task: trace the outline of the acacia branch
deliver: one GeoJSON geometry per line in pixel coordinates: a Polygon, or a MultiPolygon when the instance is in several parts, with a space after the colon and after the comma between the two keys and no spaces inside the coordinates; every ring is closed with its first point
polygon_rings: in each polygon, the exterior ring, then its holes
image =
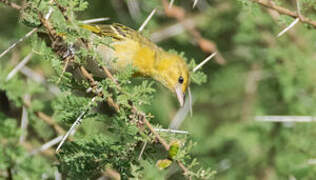
{"type": "Polygon", "coordinates": [[[283,7],[276,5],[275,4],[270,2],[267,0],[251,0],[251,1],[261,5],[267,8],[272,9],[276,11],[281,14],[289,16],[295,18],[299,18],[302,23],[308,24],[316,28],[316,21],[313,20],[309,18],[299,14],[300,13],[294,12],[292,11],[283,7]]]}
{"type": "MultiPolygon", "coordinates": [[[[43,120],[44,122],[53,127],[56,133],[60,135],[65,133],[65,131],[62,127],[57,124],[55,120],[54,120],[48,115],[42,112],[38,111],[34,113],[36,114],[35,115],[39,118],[43,120]]],[[[24,102],[24,105],[28,108],[32,107],[31,106],[30,102],[24,102]]]]}
{"type": "Polygon", "coordinates": [[[20,10],[21,8],[21,6],[16,4],[16,3],[11,2],[7,0],[0,0],[0,2],[1,2],[17,10],[20,10]]]}
{"type": "MultiPolygon", "coordinates": [[[[64,61],[67,57],[64,57],[63,54],[66,54],[67,48],[63,48],[63,44],[65,44],[62,39],[56,32],[56,31],[48,19],[43,18],[42,14],[39,12],[40,21],[41,21],[44,27],[48,32],[48,34],[53,42],[52,45],[53,50],[58,54],[60,58],[64,61]]],[[[132,113],[136,114],[139,119],[141,119],[146,125],[150,131],[158,140],[160,144],[162,144],[166,151],[170,150],[169,149],[169,145],[168,145],[166,140],[161,137],[155,130],[146,118],[146,115],[142,112],[137,110],[137,108],[132,104],[131,103],[132,109],[132,113]]],[[[94,79],[92,75],[82,66],[80,66],[80,70],[82,74],[89,82],[91,87],[94,91],[93,92],[97,95],[101,97],[105,97],[102,91],[98,91],[97,88],[97,83],[94,79]]],[[[106,66],[102,66],[102,68],[107,78],[109,78],[116,85],[117,89],[123,93],[121,88],[119,84],[115,79],[111,73],[106,66]]],[[[110,106],[114,108],[116,112],[119,112],[120,107],[119,106],[111,97],[107,97],[106,100],[109,105],[110,106]]],[[[181,161],[177,161],[179,167],[183,170],[185,175],[187,175],[189,171],[184,165],[181,161]]],[[[89,42],[85,42],[81,41],[86,48],[89,48],[88,43],[89,42]]],[[[63,17],[67,20],[69,18],[63,17]]],[[[60,6],[58,10],[61,10],[60,6]]],[[[142,130],[141,126],[139,129],[142,130]]],[[[71,57],[69,58],[73,58],[75,57],[71,57]]]]}
{"type": "Polygon", "coordinates": [[[164,8],[165,14],[169,17],[175,18],[178,22],[182,24],[184,28],[188,31],[198,44],[202,51],[206,52],[207,53],[212,53],[217,52],[217,56],[215,56],[215,61],[220,64],[224,64],[227,62],[226,61],[219,51],[218,51],[215,43],[207,39],[203,38],[201,34],[197,29],[194,23],[186,23],[186,15],[185,17],[186,12],[183,8],[173,5],[171,8],[167,0],[162,0],[162,3],[164,8]]]}

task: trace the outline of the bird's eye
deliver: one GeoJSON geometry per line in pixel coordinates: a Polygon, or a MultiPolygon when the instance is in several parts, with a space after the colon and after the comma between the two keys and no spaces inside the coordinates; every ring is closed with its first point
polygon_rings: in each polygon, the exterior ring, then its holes
{"type": "Polygon", "coordinates": [[[179,83],[182,84],[184,80],[182,76],[180,76],[178,80],[179,83]]]}

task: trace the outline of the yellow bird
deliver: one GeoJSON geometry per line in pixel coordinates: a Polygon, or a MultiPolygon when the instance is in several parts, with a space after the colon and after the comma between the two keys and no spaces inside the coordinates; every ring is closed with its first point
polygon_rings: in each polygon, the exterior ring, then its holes
{"type": "MultiPolygon", "coordinates": [[[[97,45],[97,51],[101,56],[104,63],[114,72],[122,70],[129,65],[132,65],[137,70],[136,74],[146,77],[150,77],[156,80],[175,93],[181,106],[183,106],[184,102],[185,93],[190,82],[189,79],[189,71],[186,63],[183,58],[175,54],[167,52],[143,36],[138,32],[130,28],[120,24],[115,23],[110,25],[81,25],[81,27],[90,31],[97,35],[96,37],[111,37],[112,39],[111,47],[104,45],[97,45]]],[[[92,66],[88,66],[90,71],[98,71],[92,66]]]]}

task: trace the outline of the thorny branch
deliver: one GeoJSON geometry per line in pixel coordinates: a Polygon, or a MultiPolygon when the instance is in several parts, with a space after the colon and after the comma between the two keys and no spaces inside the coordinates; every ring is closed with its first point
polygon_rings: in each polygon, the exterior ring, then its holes
{"type": "MultiPolygon", "coordinates": [[[[43,120],[44,122],[53,127],[56,132],[56,133],[60,135],[65,133],[65,131],[62,127],[57,124],[55,120],[54,120],[48,115],[42,112],[38,111],[34,113],[36,114],[35,115],[39,118],[43,120]]],[[[32,107],[31,106],[30,102],[24,102],[24,105],[28,108],[32,107]]]]}
{"type": "Polygon", "coordinates": [[[162,3],[164,8],[165,14],[169,17],[175,18],[175,19],[181,23],[184,27],[193,37],[199,45],[202,51],[206,52],[207,53],[212,53],[217,52],[217,54],[215,57],[215,61],[220,64],[224,64],[227,62],[226,61],[219,51],[218,51],[215,43],[202,37],[202,36],[193,23],[185,23],[186,18],[185,15],[186,13],[184,9],[180,7],[173,5],[171,8],[167,0],[162,0],[162,3]]]}
{"type": "MultiPolygon", "coordinates": [[[[303,38],[302,37],[298,37],[296,33],[295,34],[295,29],[292,28],[292,31],[287,31],[287,35],[290,37],[291,41],[293,41],[300,49],[300,50],[304,51],[306,48],[306,46],[303,38]]],[[[272,9],[267,9],[267,11],[275,22],[277,22],[278,19],[280,15],[281,14],[277,12],[272,9]]],[[[271,3],[275,3],[273,2],[271,1],[271,3]]]]}
{"type": "Polygon", "coordinates": [[[21,8],[21,6],[15,3],[11,2],[7,0],[0,0],[0,2],[1,2],[15,9],[20,10],[21,8]]]}
{"type": "MultiPolygon", "coordinates": [[[[52,49],[65,61],[65,57],[63,57],[63,53],[64,55],[66,50],[67,49],[61,48],[60,44],[64,44],[61,42],[63,41],[61,37],[60,38],[51,24],[47,19],[43,18],[42,14],[39,11],[38,15],[39,13],[40,20],[48,32],[49,36],[51,37],[53,41],[58,43],[53,43],[52,49]]],[[[137,109],[134,105],[130,105],[132,106],[132,112],[136,114],[139,119],[141,119],[146,125],[152,134],[156,135],[155,136],[165,149],[167,151],[169,150],[169,146],[167,143],[167,141],[162,138],[155,130],[146,118],[146,115],[142,112],[138,110],[137,109]]],[[[80,69],[83,76],[89,81],[91,88],[95,90],[96,88],[96,83],[91,74],[82,66],[81,65],[80,69]]],[[[118,83],[114,78],[110,71],[104,66],[102,66],[103,71],[104,69],[105,74],[110,80],[114,82],[119,90],[121,90],[121,89],[118,83]]],[[[114,108],[116,112],[119,112],[120,107],[115,102],[111,97],[107,97],[106,100],[109,105],[114,108]]],[[[189,170],[185,167],[183,163],[179,161],[177,161],[179,167],[183,170],[184,174],[184,175],[188,175],[189,170]]],[[[96,92],[98,96],[103,97],[104,97],[102,91],[93,91],[96,92]]],[[[68,19],[69,21],[69,18],[65,18],[66,20],[68,19]]],[[[87,49],[89,46],[86,45],[87,49]]],[[[140,130],[142,130],[141,127],[140,130]]]]}
{"type": "MultiPolygon", "coordinates": [[[[22,42],[29,37],[35,32],[39,29],[37,28],[38,27],[34,28],[23,37],[18,40],[18,41],[13,44],[3,52],[0,54],[0,58],[2,57],[15,47],[20,43],[22,42]]],[[[0,0],[0,2],[2,2],[16,9],[20,10],[21,8],[21,6],[17,5],[6,0],[0,0]]],[[[50,8],[48,13],[45,15],[45,19],[49,19],[50,16],[53,11],[53,10],[54,9],[50,8]]],[[[51,4],[52,0],[50,2],[51,4]]]]}
{"type": "Polygon", "coordinates": [[[316,28],[316,21],[313,20],[309,18],[302,15],[301,15],[297,12],[290,11],[290,10],[280,6],[276,5],[273,3],[267,0],[251,0],[251,1],[261,5],[267,8],[272,9],[276,11],[281,14],[293,17],[294,18],[299,18],[300,21],[306,24],[308,24],[316,28]]]}

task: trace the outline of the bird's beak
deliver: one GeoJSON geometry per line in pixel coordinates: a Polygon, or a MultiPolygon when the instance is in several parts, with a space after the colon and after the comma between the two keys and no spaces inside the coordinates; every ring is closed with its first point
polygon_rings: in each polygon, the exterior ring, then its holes
{"type": "Polygon", "coordinates": [[[177,85],[175,89],[176,95],[181,107],[184,105],[184,94],[182,90],[180,83],[179,85],[177,85]]]}

